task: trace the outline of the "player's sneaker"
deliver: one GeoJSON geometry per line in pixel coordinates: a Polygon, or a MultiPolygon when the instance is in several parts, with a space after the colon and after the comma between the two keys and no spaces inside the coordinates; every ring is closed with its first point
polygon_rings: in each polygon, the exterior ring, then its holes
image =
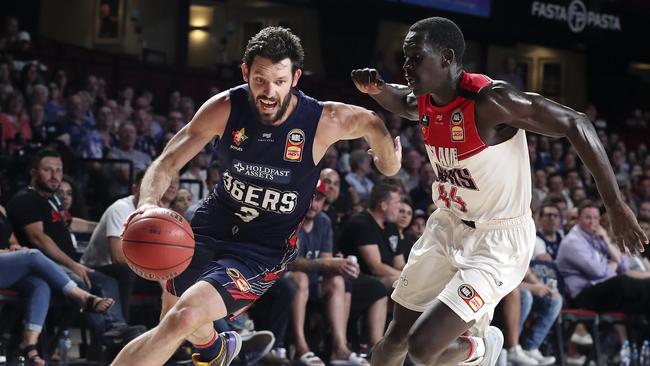
{"type": "Polygon", "coordinates": [[[198,353],[192,354],[192,360],[195,366],[228,366],[238,354],[240,351],[242,343],[242,339],[238,333],[233,331],[219,333],[219,337],[221,337],[222,345],[219,355],[209,362],[201,361],[198,353]]]}
{"type": "Polygon", "coordinates": [[[493,326],[489,326],[484,336],[485,348],[485,353],[482,362],[478,365],[483,366],[494,366],[498,359],[502,349],[504,341],[504,337],[500,329],[493,326]]]}

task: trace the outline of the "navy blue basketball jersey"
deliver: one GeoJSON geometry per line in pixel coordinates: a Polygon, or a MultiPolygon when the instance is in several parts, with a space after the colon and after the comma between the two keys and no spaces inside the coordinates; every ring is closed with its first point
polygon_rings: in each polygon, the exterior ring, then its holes
{"type": "Polygon", "coordinates": [[[284,249],[294,237],[310,205],[320,171],[312,156],[313,143],[323,107],[322,103],[307,96],[298,90],[292,91],[298,98],[297,106],[290,116],[279,126],[268,126],[261,123],[250,103],[248,84],[230,89],[231,112],[225,129],[217,147],[222,170],[222,179],[197,213],[203,217],[193,221],[195,232],[228,241],[259,243],[271,249],[284,249]]]}

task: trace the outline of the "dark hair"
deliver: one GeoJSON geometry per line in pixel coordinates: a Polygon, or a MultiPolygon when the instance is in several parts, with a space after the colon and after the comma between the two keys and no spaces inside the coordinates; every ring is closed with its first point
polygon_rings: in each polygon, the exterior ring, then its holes
{"type": "Polygon", "coordinates": [[[561,215],[561,211],[558,206],[557,206],[553,203],[549,202],[545,202],[541,207],[539,211],[540,215],[542,215],[543,217],[544,211],[547,208],[551,208],[557,210],[561,215]]]}
{"type": "Polygon", "coordinates": [[[304,56],[304,51],[299,37],[292,33],[290,29],[281,27],[266,27],[259,32],[249,40],[243,55],[243,61],[246,66],[250,68],[255,56],[259,56],[270,59],[272,62],[276,63],[286,58],[290,59],[292,63],[292,71],[303,68],[304,56]]]}
{"type": "Polygon", "coordinates": [[[419,21],[415,23],[410,27],[409,31],[418,32],[422,31],[427,33],[426,41],[433,46],[439,48],[448,48],[453,50],[455,55],[456,64],[462,64],[462,61],[465,49],[465,42],[463,34],[459,27],[452,21],[446,18],[440,17],[431,17],[419,21]]]}
{"type": "Polygon", "coordinates": [[[72,203],[69,211],[73,217],[78,217],[86,219],[88,218],[88,212],[84,197],[81,191],[73,178],[67,175],[63,175],[62,181],[66,182],[70,185],[72,192],[72,203]]]}
{"type": "Polygon", "coordinates": [[[543,203],[546,205],[547,204],[551,204],[556,206],[559,204],[567,204],[567,200],[566,199],[563,195],[559,194],[548,194],[543,203]]]}
{"type": "Polygon", "coordinates": [[[34,169],[38,169],[42,160],[43,159],[47,157],[61,158],[61,156],[59,152],[53,149],[49,148],[45,148],[37,152],[34,156],[32,160],[32,168],[34,169]]]}
{"type": "Polygon", "coordinates": [[[392,184],[380,183],[375,185],[372,190],[369,197],[369,209],[376,209],[383,202],[389,199],[391,192],[399,193],[399,188],[392,184]]]}
{"type": "Polygon", "coordinates": [[[578,215],[580,216],[585,209],[590,208],[595,208],[599,210],[600,213],[600,207],[595,203],[591,201],[587,200],[586,200],[582,202],[578,208],[578,215]]]}

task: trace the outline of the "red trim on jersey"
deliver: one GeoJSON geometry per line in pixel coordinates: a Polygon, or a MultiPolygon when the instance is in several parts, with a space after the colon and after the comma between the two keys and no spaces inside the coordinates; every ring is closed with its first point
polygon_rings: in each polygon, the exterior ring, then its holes
{"type": "Polygon", "coordinates": [[[468,73],[463,71],[458,82],[456,98],[444,106],[433,106],[430,94],[418,97],[418,108],[420,129],[423,134],[425,144],[434,147],[455,148],[457,152],[457,157],[461,160],[477,154],[487,147],[480,137],[476,128],[475,113],[475,99],[480,90],[492,83],[491,79],[485,75],[468,73]]]}

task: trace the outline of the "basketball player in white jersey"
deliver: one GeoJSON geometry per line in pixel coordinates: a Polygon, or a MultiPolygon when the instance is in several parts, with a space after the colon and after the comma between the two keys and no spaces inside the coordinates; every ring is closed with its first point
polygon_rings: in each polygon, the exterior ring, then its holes
{"type": "Polygon", "coordinates": [[[465,44],[461,30],[450,20],[443,18],[427,18],[412,25],[403,43],[405,76],[409,86],[385,83],[375,69],[353,70],[352,79],[359,90],[370,95],[384,108],[405,118],[419,122],[429,157],[437,178],[432,191],[435,204],[439,207],[428,220],[425,232],[415,245],[392,295],[396,303],[394,317],[383,339],[373,350],[372,366],[401,366],[408,351],[417,365],[495,365],[503,343],[503,336],[498,329],[489,325],[495,305],[521,282],[530,261],[535,241],[535,226],[530,212],[531,178],[525,130],[555,137],[567,137],[593,175],[611,220],[613,232],[621,249],[642,249],[648,241],[630,209],[623,201],[606,154],[590,121],[585,115],[536,94],[520,92],[506,82],[493,80],[483,75],[466,73],[461,67],[465,44]]]}

